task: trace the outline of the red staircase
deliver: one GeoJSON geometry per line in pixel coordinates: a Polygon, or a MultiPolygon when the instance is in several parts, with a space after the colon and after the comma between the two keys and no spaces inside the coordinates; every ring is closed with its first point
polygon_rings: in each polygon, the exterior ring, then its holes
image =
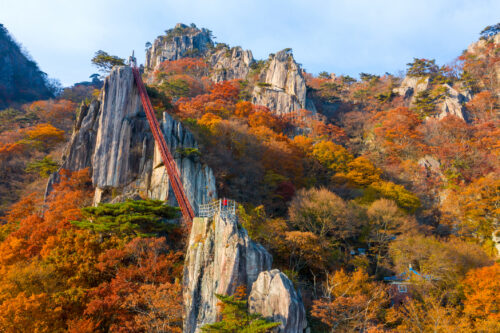
{"type": "Polygon", "coordinates": [[[132,66],[133,75],[141,98],[142,104],[148,120],[155,141],[159,148],[160,153],[168,174],[169,180],[180,208],[185,221],[189,226],[195,216],[191,205],[185,193],[180,177],[179,171],[166,143],[159,124],[142,80],[141,75],[137,67],[132,66]]]}

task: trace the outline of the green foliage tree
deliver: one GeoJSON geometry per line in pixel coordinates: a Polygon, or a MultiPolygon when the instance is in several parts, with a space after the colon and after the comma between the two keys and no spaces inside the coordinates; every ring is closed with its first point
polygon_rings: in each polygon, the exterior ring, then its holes
{"type": "Polygon", "coordinates": [[[363,82],[376,83],[380,78],[380,76],[363,72],[359,74],[360,78],[363,82]]]}
{"type": "Polygon", "coordinates": [[[430,91],[426,90],[422,91],[421,91],[416,95],[415,100],[415,109],[419,115],[419,116],[424,118],[425,117],[430,115],[434,112],[435,106],[434,100],[431,95],[430,91]]]}
{"type": "Polygon", "coordinates": [[[51,174],[58,170],[59,166],[59,164],[53,160],[50,156],[45,156],[43,159],[39,160],[29,163],[28,164],[26,168],[26,172],[31,173],[37,173],[42,177],[47,177],[51,174]]]}
{"type": "Polygon", "coordinates": [[[330,74],[328,72],[324,71],[323,71],[319,73],[318,76],[320,78],[326,79],[330,79],[330,74]]]}
{"type": "Polygon", "coordinates": [[[175,228],[175,225],[167,221],[178,217],[178,208],[166,205],[160,200],[130,200],[120,203],[112,203],[101,204],[96,207],[87,207],[82,209],[85,219],[78,221],[73,221],[72,224],[80,228],[93,230],[94,232],[123,237],[151,237],[166,233],[175,228]]]}
{"type": "Polygon", "coordinates": [[[436,64],[434,59],[431,60],[425,59],[414,58],[413,62],[407,64],[408,68],[407,71],[407,76],[419,77],[432,75],[438,72],[440,70],[436,64]]]}
{"type": "Polygon", "coordinates": [[[104,51],[100,50],[95,53],[95,54],[93,58],[91,59],[91,63],[96,66],[99,70],[100,72],[105,73],[109,73],[114,66],[120,66],[125,65],[125,59],[121,58],[117,56],[111,55],[104,51]]]}
{"type": "Polygon", "coordinates": [[[485,27],[480,33],[481,39],[486,39],[499,33],[500,31],[500,23],[497,23],[496,25],[490,26],[485,27]]]}
{"type": "Polygon", "coordinates": [[[203,332],[213,333],[217,332],[226,333],[232,332],[257,333],[264,333],[269,332],[274,328],[280,325],[280,322],[271,322],[262,317],[260,314],[250,314],[248,311],[248,302],[240,297],[236,296],[227,296],[216,294],[222,308],[221,314],[222,316],[222,320],[212,324],[207,324],[201,328],[203,332]]]}
{"type": "Polygon", "coordinates": [[[347,85],[351,85],[351,84],[356,82],[356,79],[355,79],[348,75],[344,75],[346,76],[341,76],[341,80],[343,84],[347,85]]]}

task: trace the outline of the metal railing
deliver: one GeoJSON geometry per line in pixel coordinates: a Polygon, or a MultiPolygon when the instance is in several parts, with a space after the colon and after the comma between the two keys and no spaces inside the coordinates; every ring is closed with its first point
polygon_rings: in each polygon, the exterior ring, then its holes
{"type": "Polygon", "coordinates": [[[198,213],[199,217],[212,217],[218,213],[224,217],[232,217],[236,215],[236,203],[234,200],[224,199],[219,199],[207,204],[203,204],[199,206],[198,213]]]}

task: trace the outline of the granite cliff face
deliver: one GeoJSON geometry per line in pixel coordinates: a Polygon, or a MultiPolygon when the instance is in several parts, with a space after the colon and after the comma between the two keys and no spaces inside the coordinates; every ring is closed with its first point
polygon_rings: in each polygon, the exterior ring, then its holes
{"type": "MultiPolygon", "coordinates": [[[[466,121],[467,121],[467,115],[463,104],[470,100],[471,96],[469,92],[461,92],[447,84],[442,84],[446,91],[446,96],[438,103],[437,108],[439,111],[435,118],[441,119],[450,114],[458,117],[466,121]]],[[[402,96],[409,101],[409,107],[414,106],[418,94],[430,88],[430,77],[422,77],[406,76],[399,87],[394,89],[394,92],[402,96]]]]}
{"type": "Polygon", "coordinates": [[[429,87],[429,77],[422,77],[406,76],[401,83],[400,87],[394,89],[395,92],[407,99],[409,99],[412,101],[409,103],[413,103],[416,95],[421,92],[425,90],[429,87]]]}
{"type": "Polygon", "coordinates": [[[185,310],[184,327],[184,333],[200,332],[202,325],[216,322],[219,317],[216,294],[232,295],[238,286],[246,286],[249,296],[249,310],[253,312],[257,311],[272,320],[282,322],[278,332],[296,333],[302,333],[307,326],[304,307],[300,298],[289,279],[277,270],[271,270],[272,257],[263,247],[250,239],[246,230],[239,224],[235,216],[223,216],[217,214],[212,218],[194,218],[185,260],[183,288],[183,294],[185,310]]]}
{"type": "MultiPolygon", "coordinates": [[[[131,67],[115,67],[106,79],[99,99],[86,106],[81,107],[72,137],[66,151],[62,168],[73,170],[89,168],[91,173],[93,183],[96,188],[94,202],[118,201],[139,196],[165,200],[172,204],[177,203],[169,184],[168,177],[154,142],[142,107],[137,89],[134,83],[131,67]]],[[[199,204],[209,202],[216,198],[215,178],[211,169],[199,161],[199,158],[182,154],[183,149],[190,148],[196,150],[198,146],[192,134],[184,128],[181,124],[165,113],[160,123],[166,140],[176,160],[187,196],[196,212],[199,204]]]]}
{"type": "Polygon", "coordinates": [[[41,71],[33,60],[29,59],[10,35],[4,26],[0,23],[0,109],[6,108],[11,103],[22,103],[40,99],[46,99],[54,96],[47,85],[46,75],[41,71]]]}
{"type": "Polygon", "coordinates": [[[441,119],[449,115],[453,115],[467,121],[467,114],[464,105],[467,102],[471,99],[470,93],[466,92],[460,92],[447,84],[442,85],[447,89],[447,95],[444,99],[438,106],[440,112],[437,119],[441,119]]]}
{"type": "Polygon", "coordinates": [[[210,55],[209,60],[208,60],[213,72],[211,77],[214,82],[218,82],[237,79],[246,79],[250,71],[251,65],[255,62],[251,50],[244,50],[240,47],[235,47],[231,49],[225,47],[210,55]]]}
{"type": "Polygon", "coordinates": [[[204,28],[200,29],[193,27],[189,27],[179,22],[174,29],[168,30],[166,35],[158,37],[147,51],[146,54],[145,66],[146,70],[153,70],[162,62],[168,60],[177,60],[184,57],[205,56],[210,48],[213,47],[210,31],[204,28]]]}
{"type": "Polygon", "coordinates": [[[227,295],[233,294],[238,286],[251,286],[261,272],[271,268],[272,257],[263,247],[250,239],[245,229],[241,228],[233,218],[216,215],[213,219],[205,218],[196,218],[193,222],[185,261],[184,284],[183,288],[185,309],[184,332],[198,332],[204,324],[216,322],[218,317],[217,306],[217,300],[215,293],[227,295]]]}
{"type": "Polygon", "coordinates": [[[301,109],[307,109],[314,112],[316,111],[313,102],[307,99],[307,92],[305,80],[300,67],[295,61],[290,51],[286,49],[272,55],[271,54],[264,68],[260,75],[260,80],[255,87],[252,94],[252,103],[265,106],[274,112],[280,115],[301,109]]]}
{"type": "Polygon", "coordinates": [[[153,70],[162,62],[168,60],[177,60],[184,57],[203,57],[209,65],[211,72],[211,79],[215,82],[237,79],[247,80],[250,73],[254,68],[258,79],[250,92],[252,103],[268,107],[273,112],[279,115],[286,114],[301,109],[305,109],[316,112],[316,108],[312,100],[307,98],[306,82],[302,74],[302,70],[293,57],[289,49],[283,50],[275,54],[271,54],[267,62],[262,62],[263,67],[259,68],[254,59],[251,51],[236,47],[230,48],[226,45],[220,43],[217,47],[213,46],[210,32],[206,29],[199,29],[178,24],[174,29],[168,30],[166,36],[159,36],[146,52],[145,70],[153,70]]]}

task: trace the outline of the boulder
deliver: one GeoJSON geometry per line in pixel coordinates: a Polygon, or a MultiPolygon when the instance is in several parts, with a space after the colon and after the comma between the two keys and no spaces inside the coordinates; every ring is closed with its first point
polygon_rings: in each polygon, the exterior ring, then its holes
{"type": "Polygon", "coordinates": [[[271,268],[272,257],[261,245],[254,242],[250,239],[246,230],[239,225],[236,216],[226,217],[216,215],[212,218],[194,218],[185,259],[183,286],[183,295],[185,311],[183,332],[188,333],[199,332],[203,325],[216,322],[218,318],[217,299],[215,294],[232,295],[238,286],[250,287],[257,279],[260,273],[271,268]]]}
{"type": "Polygon", "coordinates": [[[260,82],[257,83],[252,93],[252,103],[268,107],[272,111],[279,115],[283,115],[301,109],[307,109],[315,113],[316,109],[313,102],[307,100],[307,94],[306,83],[300,67],[295,61],[290,51],[286,49],[270,56],[264,68],[260,74],[260,82]]]}
{"type": "Polygon", "coordinates": [[[276,322],[282,322],[274,331],[281,333],[303,333],[307,326],[306,314],[300,293],[296,292],[292,283],[285,274],[274,268],[273,270],[261,272],[252,286],[248,301],[249,309],[250,313],[259,313],[270,320],[276,322]]]}
{"type": "Polygon", "coordinates": [[[218,82],[237,79],[246,79],[246,78],[251,68],[250,66],[255,62],[251,50],[244,50],[240,47],[235,47],[231,49],[224,48],[212,54],[209,58],[209,63],[213,71],[211,77],[214,82],[218,82]]]}

